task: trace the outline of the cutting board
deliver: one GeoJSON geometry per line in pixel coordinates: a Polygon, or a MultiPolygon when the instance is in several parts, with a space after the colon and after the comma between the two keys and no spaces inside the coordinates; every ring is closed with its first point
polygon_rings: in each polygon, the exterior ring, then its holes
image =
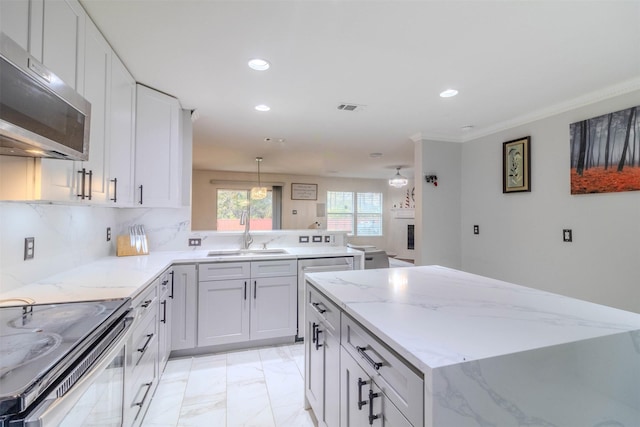
{"type": "MultiPolygon", "coordinates": [[[[117,238],[117,243],[116,254],[118,257],[125,256],[129,256],[148,255],[148,250],[144,252],[141,247],[140,251],[137,251],[135,245],[131,246],[131,240],[129,235],[118,235],[117,238]]],[[[141,237],[147,242],[146,241],[146,236],[141,237]]],[[[148,248],[148,244],[145,246],[148,248]]]]}

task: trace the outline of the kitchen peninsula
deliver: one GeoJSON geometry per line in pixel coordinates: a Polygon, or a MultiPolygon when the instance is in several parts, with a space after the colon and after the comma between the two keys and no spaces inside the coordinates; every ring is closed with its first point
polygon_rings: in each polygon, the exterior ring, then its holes
{"type": "Polygon", "coordinates": [[[416,425],[432,427],[502,426],[640,426],[640,315],[438,266],[309,274],[307,278],[307,334],[312,333],[315,342],[306,344],[305,396],[321,425],[333,426],[338,418],[341,426],[372,425],[416,425]],[[340,374],[314,369],[321,350],[327,363],[339,359],[340,374]],[[340,407],[332,412],[331,403],[340,407]]]}

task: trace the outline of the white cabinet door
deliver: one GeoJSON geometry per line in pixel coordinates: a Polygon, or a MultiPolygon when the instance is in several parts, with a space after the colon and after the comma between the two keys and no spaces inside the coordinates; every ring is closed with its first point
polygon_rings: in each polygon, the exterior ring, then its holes
{"type": "Polygon", "coordinates": [[[340,426],[340,328],[334,330],[324,325],[322,327],[324,338],[324,350],[325,354],[324,373],[324,421],[327,426],[340,426]]]}
{"type": "Polygon", "coordinates": [[[84,37],[86,17],[86,13],[77,0],[44,0],[42,61],[45,66],[78,92],[82,94],[84,85],[84,37]]]}
{"type": "Polygon", "coordinates": [[[322,425],[322,421],[324,409],[324,363],[325,359],[324,352],[324,347],[321,342],[316,342],[316,330],[320,323],[314,311],[307,309],[305,319],[306,319],[305,350],[305,396],[315,415],[319,425],[322,425]]]}
{"type": "Polygon", "coordinates": [[[250,323],[249,300],[250,296],[249,279],[239,279],[235,280],[203,281],[199,282],[198,306],[198,347],[249,341],[250,336],[250,323]]]}
{"type": "MultiPolygon", "coordinates": [[[[341,372],[340,378],[341,386],[341,401],[338,407],[341,414],[341,427],[358,427],[368,425],[376,427],[411,427],[411,425],[398,408],[392,403],[378,386],[343,347],[340,354],[341,372]]],[[[338,425],[327,423],[327,426],[338,425]]]]}
{"type": "Polygon", "coordinates": [[[192,349],[196,347],[197,300],[197,274],[195,265],[175,265],[173,268],[173,275],[172,288],[169,293],[173,296],[171,307],[172,311],[171,336],[171,346],[172,350],[192,349]]]}
{"type": "Polygon", "coordinates": [[[109,117],[109,171],[107,179],[108,199],[111,203],[122,206],[132,206],[134,202],[135,129],[135,104],[136,84],[134,79],[117,56],[113,54],[111,60],[111,97],[109,117]]]}
{"type": "Polygon", "coordinates": [[[8,36],[18,44],[25,50],[29,51],[29,40],[30,0],[2,0],[0,3],[0,27],[2,32],[8,36]]]}
{"type": "MultiPolygon", "coordinates": [[[[97,28],[91,21],[87,19],[85,35],[85,67],[84,96],[91,104],[90,140],[88,161],[76,162],[76,177],[80,177],[85,174],[84,190],[80,191],[82,200],[90,201],[92,203],[107,203],[107,188],[106,173],[109,161],[108,132],[108,116],[110,96],[110,86],[112,49],[97,28]]],[[[78,186],[83,186],[81,178],[78,186]]]]}
{"type": "Polygon", "coordinates": [[[289,336],[296,335],[297,309],[297,276],[292,276],[251,279],[251,340],[289,336]]]}
{"type": "Polygon", "coordinates": [[[182,183],[181,179],[182,161],[182,150],[180,126],[180,106],[177,99],[139,84],[137,88],[135,168],[135,179],[137,195],[137,204],[150,207],[175,207],[180,206],[182,201],[181,197],[182,183]]]}
{"type": "MultiPolygon", "coordinates": [[[[29,45],[29,51],[49,69],[80,94],[84,95],[84,67],[86,14],[77,0],[46,0],[30,2],[35,6],[42,5],[42,17],[38,17],[38,9],[31,9],[30,21],[32,29],[40,25],[40,29],[30,31],[34,34],[40,32],[42,42],[40,46],[37,37],[30,36],[29,45]]],[[[79,166],[69,160],[41,159],[40,176],[36,176],[36,182],[41,182],[41,188],[36,190],[35,199],[63,201],[77,200],[77,195],[81,191],[76,187],[80,182],[76,173],[79,166]]]]}
{"type": "Polygon", "coordinates": [[[159,289],[160,300],[158,318],[158,348],[159,352],[158,377],[160,377],[168,360],[171,349],[171,336],[172,314],[172,307],[173,295],[171,294],[173,275],[171,268],[162,274],[159,289]]]}
{"type": "Polygon", "coordinates": [[[341,403],[340,407],[341,417],[340,427],[360,427],[369,425],[369,398],[368,394],[371,384],[371,380],[365,371],[360,367],[346,350],[341,349],[341,373],[340,377],[341,385],[341,403]]]}

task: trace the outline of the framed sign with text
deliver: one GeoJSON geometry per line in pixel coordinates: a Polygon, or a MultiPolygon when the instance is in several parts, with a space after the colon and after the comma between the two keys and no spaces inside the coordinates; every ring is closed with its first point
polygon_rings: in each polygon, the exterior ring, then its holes
{"type": "Polygon", "coordinates": [[[291,183],[291,200],[317,200],[317,184],[295,183],[291,183]]]}

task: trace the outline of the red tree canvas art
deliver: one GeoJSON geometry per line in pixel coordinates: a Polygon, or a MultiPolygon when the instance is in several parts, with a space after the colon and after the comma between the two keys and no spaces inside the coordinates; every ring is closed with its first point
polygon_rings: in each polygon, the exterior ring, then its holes
{"type": "Polygon", "coordinates": [[[571,164],[571,194],[580,194],[629,191],[640,191],[640,120],[637,116],[640,112],[640,105],[630,108],[570,124],[571,164]]]}

